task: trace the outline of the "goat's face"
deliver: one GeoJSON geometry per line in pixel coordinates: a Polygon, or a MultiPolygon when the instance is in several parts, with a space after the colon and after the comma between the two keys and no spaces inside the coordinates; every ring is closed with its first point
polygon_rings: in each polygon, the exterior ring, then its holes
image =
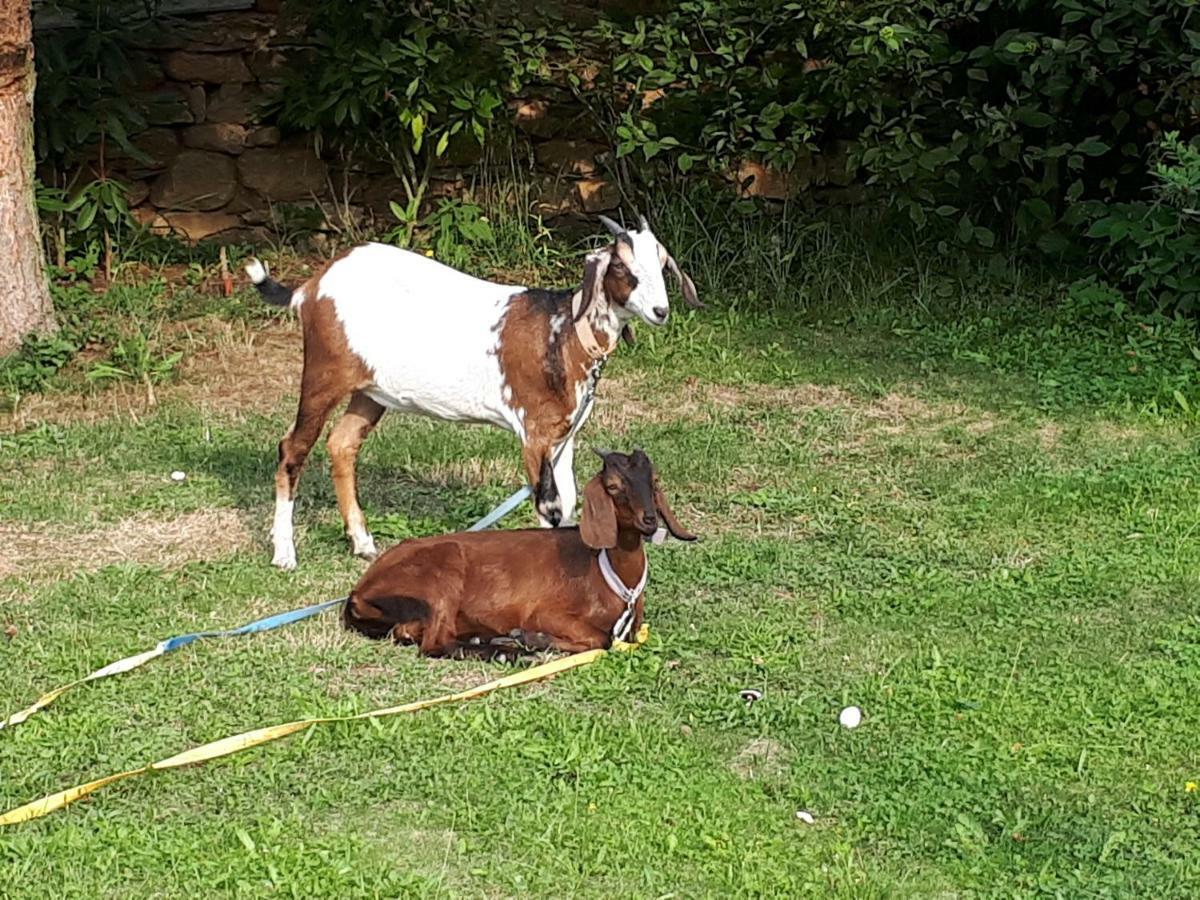
{"type": "Polygon", "coordinates": [[[617,237],[610,249],[610,260],[605,287],[609,290],[609,279],[613,282],[609,297],[623,307],[627,318],[638,318],[655,327],[665,324],[669,316],[669,300],[663,276],[664,252],[652,232],[647,228],[640,231],[628,231],[617,237]]]}
{"type": "Polygon", "coordinates": [[[653,326],[664,325],[669,317],[670,307],[663,274],[665,268],[679,279],[685,302],[694,308],[702,308],[693,283],[679,268],[675,261],[657,239],[644,218],[640,220],[640,230],[627,230],[602,215],[599,220],[616,236],[610,245],[590,255],[587,261],[581,314],[602,295],[620,322],[638,318],[653,326]]]}
{"type": "Polygon", "coordinates": [[[692,541],[697,538],[681,527],[662,492],[653,466],[648,456],[639,448],[630,454],[597,450],[604,463],[602,470],[587,485],[584,492],[584,508],[580,524],[581,535],[585,543],[596,549],[616,547],[618,531],[637,531],[644,537],[653,537],[659,526],[660,518],[671,534],[679,540],[692,541]]]}

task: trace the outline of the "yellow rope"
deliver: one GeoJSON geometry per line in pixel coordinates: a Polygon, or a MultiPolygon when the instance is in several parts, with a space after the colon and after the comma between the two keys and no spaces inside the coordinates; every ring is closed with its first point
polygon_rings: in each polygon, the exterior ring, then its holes
{"type": "MultiPolygon", "coordinates": [[[[348,716],[311,718],[252,730],[204,744],[140,768],[128,770],[48,795],[0,815],[0,826],[13,825],[39,818],[59,809],[112,783],[149,772],[197,764],[232,754],[286,737],[319,724],[354,721],[414,712],[439,705],[478,698],[492,692],[548,678],[565,671],[590,664],[605,655],[607,651],[600,649],[555,659],[463,691],[429,699],[348,716]]],[[[618,651],[633,649],[645,642],[649,630],[644,623],[632,643],[614,642],[612,649],[618,651]]]]}

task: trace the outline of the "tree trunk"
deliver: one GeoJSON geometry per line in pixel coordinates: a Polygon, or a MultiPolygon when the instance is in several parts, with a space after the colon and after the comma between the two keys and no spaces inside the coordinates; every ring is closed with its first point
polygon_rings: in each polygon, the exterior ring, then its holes
{"type": "Polygon", "coordinates": [[[29,0],[0,0],[0,356],[16,350],[27,335],[54,331],[56,325],[44,269],[44,257],[35,199],[32,113],[35,77],[29,0]]]}

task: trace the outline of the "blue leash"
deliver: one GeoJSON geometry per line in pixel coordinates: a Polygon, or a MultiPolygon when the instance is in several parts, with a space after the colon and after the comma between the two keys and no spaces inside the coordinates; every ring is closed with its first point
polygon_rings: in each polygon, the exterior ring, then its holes
{"type": "Polygon", "coordinates": [[[197,640],[209,638],[222,638],[269,631],[311,617],[346,601],[346,596],[334,599],[297,609],[268,616],[229,630],[197,632],[176,636],[162,641],[163,652],[169,652],[183,647],[197,640]]]}

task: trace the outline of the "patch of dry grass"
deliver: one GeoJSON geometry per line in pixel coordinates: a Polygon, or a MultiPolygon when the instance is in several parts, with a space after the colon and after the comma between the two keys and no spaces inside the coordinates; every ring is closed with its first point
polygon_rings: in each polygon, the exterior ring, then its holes
{"type": "Polygon", "coordinates": [[[61,574],[65,570],[73,572],[95,570],[111,564],[128,563],[172,568],[194,561],[226,556],[251,545],[252,538],[242,514],[230,509],[204,509],[167,520],[153,511],[142,512],[105,527],[73,530],[58,524],[35,525],[0,522],[0,577],[61,574]]]}
{"type": "Polygon", "coordinates": [[[750,741],[742,747],[731,762],[730,767],[736,774],[745,779],[778,778],[787,770],[788,753],[782,744],[770,738],[758,737],[750,741]]]}
{"type": "Polygon", "coordinates": [[[268,413],[298,397],[302,357],[298,322],[288,317],[267,326],[205,318],[201,323],[179,323],[174,329],[170,343],[185,350],[174,380],[148,390],[144,385],[126,380],[78,391],[63,390],[25,396],[13,411],[0,413],[0,432],[14,432],[40,424],[85,424],[124,419],[136,422],[157,406],[174,403],[189,404],[238,422],[249,414],[268,413]]]}

